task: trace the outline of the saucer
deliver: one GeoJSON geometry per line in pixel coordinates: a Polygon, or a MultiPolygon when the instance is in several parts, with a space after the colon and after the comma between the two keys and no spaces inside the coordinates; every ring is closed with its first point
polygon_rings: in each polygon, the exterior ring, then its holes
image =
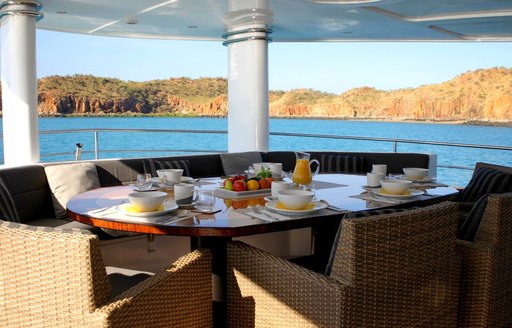
{"type": "Polygon", "coordinates": [[[416,183],[425,183],[432,182],[433,180],[433,178],[429,177],[428,176],[421,179],[418,179],[410,178],[406,176],[406,178],[416,183]]]}

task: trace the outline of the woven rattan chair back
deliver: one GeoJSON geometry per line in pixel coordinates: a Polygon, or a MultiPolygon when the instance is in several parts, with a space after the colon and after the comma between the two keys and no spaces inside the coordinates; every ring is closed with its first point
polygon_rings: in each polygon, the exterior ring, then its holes
{"type": "Polygon", "coordinates": [[[390,214],[361,218],[342,220],[341,233],[330,277],[349,283],[350,289],[350,301],[340,304],[343,322],[342,326],[353,327],[397,327],[428,326],[429,323],[436,327],[455,327],[457,318],[460,262],[455,252],[457,221],[457,204],[447,202],[438,205],[390,214]]]}
{"type": "Polygon", "coordinates": [[[512,193],[503,194],[489,195],[484,213],[475,237],[475,242],[459,241],[458,249],[463,258],[462,283],[462,288],[459,313],[459,327],[512,327],[512,193]]]}
{"type": "Polygon", "coordinates": [[[0,225],[0,272],[1,294],[0,309],[2,324],[8,327],[24,326],[23,322],[42,327],[59,322],[70,327],[80,327],[84,321],[84,316],[93,312],[97,308],[106,304],[111,298],[111,290],[101,255],[98,237],[94,235],[77,231],[59,231],[48,228],[36,227],[2,221],[0,225]]]}

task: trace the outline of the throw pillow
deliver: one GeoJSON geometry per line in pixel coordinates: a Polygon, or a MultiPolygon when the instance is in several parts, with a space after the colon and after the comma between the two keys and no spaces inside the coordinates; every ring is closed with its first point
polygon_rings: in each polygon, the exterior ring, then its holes
{"type": "Polygon", "coordinates": [[[173,160],[169,161],[149,159],[143,159],[143,168],[145,173],[150,173],[153,177],[157,176],[156,170],[163,169],[183,169],[183,176],[191,176],[190,169],[190,164],[189,160],[173,160]]]}
{"type": "Polygon", "coordinates": [[[488,194],[481,197],[474,205],[468,215],[466,219],[458,231],[457,238],[461,240],[474,241],[477,232],[487,205],[487,200],[489,195],[488,194]]]}
{"type": "Polygon", "coordinates": [[[366,163],[366,158],[362,156],[350,156],[342,155],[322,154],[320,164],[321,172],[328,173],[361,173],[365,172],[367,166],[366,163]]]}
{"type": "Polygon", "coordinates": [[[51,165],[45,167],[45,171],[50,189],[52,193],[52,197],[56,218],[67,219],[66,205],[70,198],[78,194],[92,189],[99,188],[100,184],[95,164],[91,163],[74,163],[72,164],[51,165]]]}
{"type": "Polygon", "coordinates": [[[19,216],[17,211],[15,205],[14,201],[10,192],[2,179],[0,177],[0,219],[2,220],[15,222],[19,222],[19,216]]]}
{"type": "Polygon", "coordinates": [[[477,169],[476,169],[470,181],[460,194],[458,200],[460,202],[475,202],[481,197],[486,194],[493,193],[499,193],[512,192],[512,174],[495,170],[490,168],[482,167],[477,169]]]}
{"type": "Polygon", "coordinates": [[[260,152],[253,151],[255,152],[228,153],[219,154],[220,156],[225,176],[226,175],[231,175],[243,173],[248,167],[254,163],[262,162],[262,158],[260,152]]]}

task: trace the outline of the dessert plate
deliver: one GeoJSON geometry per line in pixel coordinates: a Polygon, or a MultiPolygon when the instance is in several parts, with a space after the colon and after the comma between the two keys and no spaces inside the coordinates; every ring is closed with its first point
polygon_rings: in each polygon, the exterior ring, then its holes
{"type": "Polygon", "coordinates": [[[279,201],[278,200],[274,200],[266,203],[265,206],[271,210],[280,213],[292,215],[299,215],[312,213],[323,209],[327,208],[327,204],[317,201],[312,201],[306,209],[300,210],[293,210],[282,208],[278,205],[279,201]]]}
{"type": "Polygon", "coordinates": [[[124,214],[129,216],[140,217],[150,217],[162,215],[173,211],[177,209],[178,209],[178,205],[174,202],[165,202],[163,205],[163,209],[158,211],[144,212],[137,212],[133,207],[131,204],[124,204],[120,205],[117,207],[118,211],[124,214]]]}

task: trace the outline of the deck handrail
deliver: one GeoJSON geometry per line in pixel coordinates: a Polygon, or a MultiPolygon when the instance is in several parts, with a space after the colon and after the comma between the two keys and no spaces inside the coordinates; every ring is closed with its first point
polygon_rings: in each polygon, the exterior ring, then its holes
{"type": "MultiPolygon", "coordinates": [[[[176,129],[155,129],[133,128],[84,128],[80,129],[41,130],[40,134],[44,135],[49,134],[57,134],[86,133],[90,132],[94,133],[94,151],[88,151],[82,150],[82,154],[89,153],[94,153],[94,158],[99,159],[99,153],[140,152],[165,153],[170,152],[193,153],[218,153],[227,152],[227,150],[181,149],[119,149],[111,150],[105,149],[101,150],[99,142],[99,133],[139,132],[148,133],[175,133],[198,134],[227,134],[227,130],[208,130],[176,129]]],[[[392,144],[393,153],[398,151],[398,144],[415,144],[451,147],[473,148],[480,149],[497,150],[512,151],[512,146],[506,146],[478,144],[457,143],[453,142],[431,141],[408,139],[357,136],[345,135],[319,134],[296,133],[283,132],[269,132],[270,136],[317,138],[341,140],[352,140],[378,142],[388,142],[392,144]]],[[[469,167],[453,165],[438,165],[438,167],[457,169],[462,169],[473,170],[473,167],[469,167]]],[[[46,153],[40,154],[47,157],[67,155],[70,152],[60,153],[46,153]]],[[[0,138],[4,138],[1,134],[0,138]]]]}

